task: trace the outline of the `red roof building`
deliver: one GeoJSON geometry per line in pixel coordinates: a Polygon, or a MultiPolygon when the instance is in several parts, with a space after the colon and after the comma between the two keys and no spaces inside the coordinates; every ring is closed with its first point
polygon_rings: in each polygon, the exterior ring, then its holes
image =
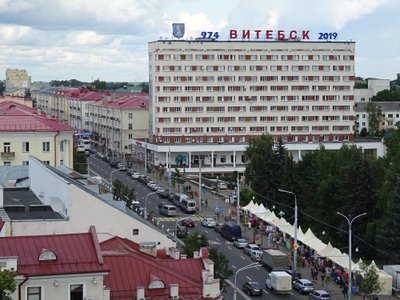
{"type": "Polygon", "coordinates": [[[116,300],[131,299],[157,299],[219,299],[220,295],[219,284],[219,279],[214,279],[213,272],[213,264],[208,258],[208,251],[200,251],[203,256],[191,259],[178,259],[154,257],[144,253],[140,246],[129,240],[116,237],[101,243],[101,247],[105,262],[109,266],[110,270],[109,274],[105,276],[104,283],[111,291],[110,299],[116,300]]]}
{"type": "Polygon", "coordinates": [[[16,279],[18,284],[18,288],[17,292],[19,299],[27,299],[26,295],[34,291],[40,294],[40,299],[70,299],[71,295],[77,293],[98,299],[103,299],[104,289],[102,284],[104,275],[108,273],[108,268],[104,262],[100,249],[95,229],[91,227],[88,233],[28,236],[4,237],[0,238],[0,262],[3,266],[16,272],[16,279]]]}
{"type": "Polygon", "coordinates": [[[76,130],[70,126],[59,122],[55,119],[48,119],[46,115],[35,109],[12,101],[4,101],[0,103],[0,138],[2,150],[0,156],[0,165],[26,165],[28,161],[29,156],[34,156],[43,161],[55,167],[62,165],[72,168],[73,162],[73,135],[76,130]]]}

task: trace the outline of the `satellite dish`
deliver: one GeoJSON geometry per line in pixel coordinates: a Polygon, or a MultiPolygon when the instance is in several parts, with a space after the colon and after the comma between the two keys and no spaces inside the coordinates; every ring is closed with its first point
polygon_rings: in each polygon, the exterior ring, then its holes
{"type": "Polygon", "coordinates": [[[57,212],[61,212],[64,208],[64,204],[60,198],[56,197],[51,197],[51,200],[50,205],[53,211],[57,212]]]}

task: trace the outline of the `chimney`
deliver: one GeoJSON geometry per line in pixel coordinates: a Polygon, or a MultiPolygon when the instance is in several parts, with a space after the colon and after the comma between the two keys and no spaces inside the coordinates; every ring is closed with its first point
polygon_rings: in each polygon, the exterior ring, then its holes
{"type": "Polygon", "coordinates": [[[3,208],[4,206],[4,196],[3,192],[4,194],[4,189],[2,185],[0,185],[0,208],[3,208]]]}
{"type": "Polygon", "coordinates": [[[171,284],[170,287],[170,299],[179,299],[179,285],[177,284],[171,284]]]}
{"type": "Polygon", "coordinates": [[[144,287],[140,286],[138,286],[136,292],[136,300],[145,300],[145,296],[144,287]]]}

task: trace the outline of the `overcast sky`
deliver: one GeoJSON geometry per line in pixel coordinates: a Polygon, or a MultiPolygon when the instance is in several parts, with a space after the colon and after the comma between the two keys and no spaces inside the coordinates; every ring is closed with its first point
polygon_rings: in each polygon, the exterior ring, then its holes
{"type": "Polygon", "coordinates": [[[147,48],[148,42],[172,36],[172,22],[182,22],[186,24],[185,38],[198,37],[202,31],[220,32],[220,39],[226,40],[230,29],[291,30],[310,30],[310,39],[317,40],[319,32],[337,32],[339,40],[351,40],[356,42],[356,76],[394,79],[400,71],[400,0],[0,0],[0,79],[4,79],[6,68],[26,69],[33,81],[74,78],[83,81],[91,81],[97,79],[108,81],[148,81],[148,61],[147,48]]]}

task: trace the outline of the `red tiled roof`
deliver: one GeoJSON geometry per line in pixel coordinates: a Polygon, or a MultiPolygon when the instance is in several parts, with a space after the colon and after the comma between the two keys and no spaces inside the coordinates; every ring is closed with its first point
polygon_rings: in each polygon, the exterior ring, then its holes
{"type": "Polygon", "coordinates": [[[99,250],[97,238],[93,226],[89,233],[50,235],[27,236],[5,237],[0,238],[0,256],[14,256],[18,257],[17,273],[25,275],[35,276],[90,273],[103,272],[108,272],[108,268],[103,262],[103,258],[99,250]],[[57,260],[39,261],[39,257],[44,249],[50,250],[55,253],[57,260]]]}
{"type": "Polygon", "coordinates": [[[157,258],[144,254],[139,251],[139,245],[125,239],[118,238],[114,238],[100,243],[105,262],[110,268],[109,274],[105,276],[104,284],[111,289],[111,299],[121,299],[124,297],[131,297],[135,295],[136,288],[140,286],[144,286],[146,296],[165,296],[169,295],[169,286],[172,284],[179,284],[180,295],[186,299],[199,298],[202,294],[202,270],[204,266],[201,258],[195,259],[183,259],[177,260],[169,258],[165,259],[157,258]],[[156,278],[165,283],[165,288],[155,289],[148,289],[149,284],[156,278]]]}
{"type": "Polygon", "coordinates": [[[111,100],[103,104],[104,107],[110,107],[119,108],[117,107],[124,108],[131,108],[144,109],[148,109],[149,105],[149,100],[148,96],[146,97],[137,97],[125,99],[115,100],[111,100]]]}
{"type": "Polygon", "coordinates": [[[43,115],[39,115],[36,110],[20,104],[11,101],[8,101],[0,103],[0,131],[15,132],[33,132],[31,131],[40,132],[70,131],[75,131],[74,127],[60,123],[55,120],[49,119],[43,115]]]}

